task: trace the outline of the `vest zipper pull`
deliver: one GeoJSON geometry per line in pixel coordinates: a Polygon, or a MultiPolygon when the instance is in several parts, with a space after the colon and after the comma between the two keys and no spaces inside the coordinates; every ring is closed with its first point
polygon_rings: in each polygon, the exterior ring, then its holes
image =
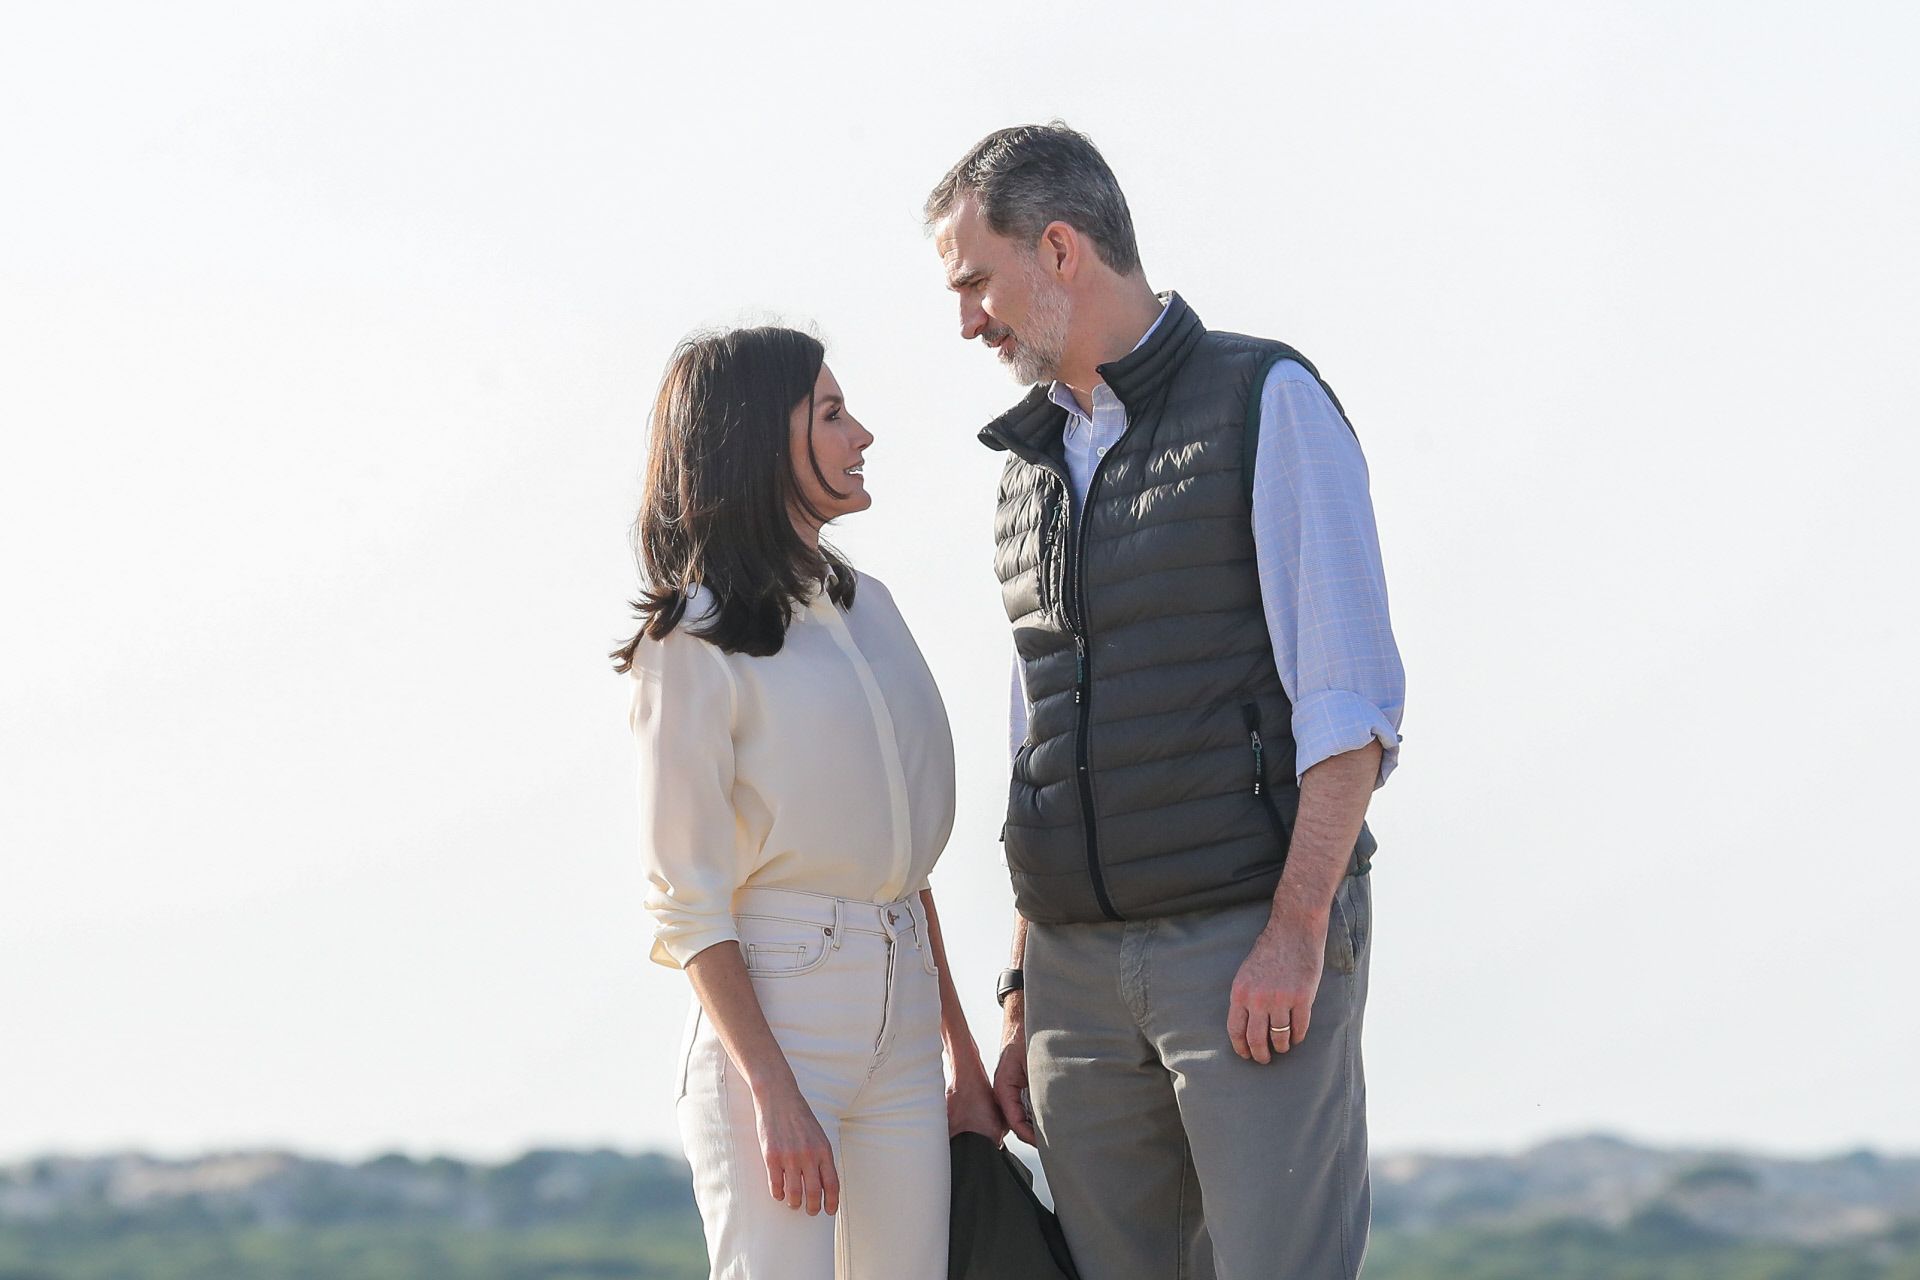
{"type": "Polygon", "coordinates": [[[1076,663],[1075,704],[1079,706],[1083,701],[1086,678],[1086,645],[1084,637],[1075,634],[1076,663]]]}
{"type": "Polygon", "coordinates": [[[1242,720],[1247,730],[1254,763],[1253,794],[1257,797],[1263,794],[1264,781],[1263,744],[1259,729],[1260,717],[1258,705],[1250,702],[1242,705],[1242,720]]]}

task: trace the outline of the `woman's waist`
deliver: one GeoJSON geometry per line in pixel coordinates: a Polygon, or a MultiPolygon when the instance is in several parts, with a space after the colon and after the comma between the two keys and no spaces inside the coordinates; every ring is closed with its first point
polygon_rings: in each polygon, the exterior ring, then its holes
{"type": "Polygon", "coordinates": [[[893,937],[924,925],[924,909],[918,893],[908,893],[890,901],[876,902],[868,898],[838,896],[830,893],[779,886],[747,884],[733,894],[731,910],[738,926],[756,919],[787,921],[816,926],[830,932],[861,932],[893,937]]]}

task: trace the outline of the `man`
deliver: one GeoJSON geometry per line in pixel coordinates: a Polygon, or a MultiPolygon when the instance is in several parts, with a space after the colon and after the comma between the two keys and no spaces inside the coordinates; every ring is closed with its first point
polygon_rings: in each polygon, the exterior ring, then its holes
{"type": "Polygon", "coordinates": [[[1039,1148],[1069,1242],[1085,1280],[1325,1278],[1356,1276],[1365,1250],[1369,1205],[1360,1038],[1371,948],[1366,803],[1396,763],[1405,681],[1392,634],[1363,458],[1337,401],[1306,359],[1283,344],[1207,330],[1179,295],[1158,296],[1145,279],[1125,198],[1092,142],[1058,123],[1001,130],[978,143],[933,190],[924,212],[960,305],[962,338],[983,340],[1032,392],[982,432],[983,443],[1008,454],[998,499],[995,563],[1015,637],[1014,752],[1005,845],[1017,906],[1012,968],[1000,979],[1005,1031],[994,1086],[1010,1127],[1039,1148]]]}

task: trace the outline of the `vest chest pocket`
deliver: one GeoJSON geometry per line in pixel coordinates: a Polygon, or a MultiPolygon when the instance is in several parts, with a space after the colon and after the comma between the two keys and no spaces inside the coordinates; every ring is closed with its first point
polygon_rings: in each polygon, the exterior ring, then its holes
{"type": "Polygon", "coordinates": [[[1038,607],[1043,616],[1060,619],[1064,625],[1066,614],[1064,603],[1066,576],[1065,532],[1069,498],[1064,484],[1056,480],[1047,487],[1037,531],[1037,589],[1038,607]]]}

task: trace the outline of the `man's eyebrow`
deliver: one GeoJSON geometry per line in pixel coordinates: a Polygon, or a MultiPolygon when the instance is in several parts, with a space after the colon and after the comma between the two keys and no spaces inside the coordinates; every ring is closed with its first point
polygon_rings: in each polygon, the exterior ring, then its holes
{"type": "Polygon", "coordinates": [[[960,268],[949,275],[948,288],[956,290],[977,283],[985,278],[988,274],[984,268],[975,267],[960,268]]]}

